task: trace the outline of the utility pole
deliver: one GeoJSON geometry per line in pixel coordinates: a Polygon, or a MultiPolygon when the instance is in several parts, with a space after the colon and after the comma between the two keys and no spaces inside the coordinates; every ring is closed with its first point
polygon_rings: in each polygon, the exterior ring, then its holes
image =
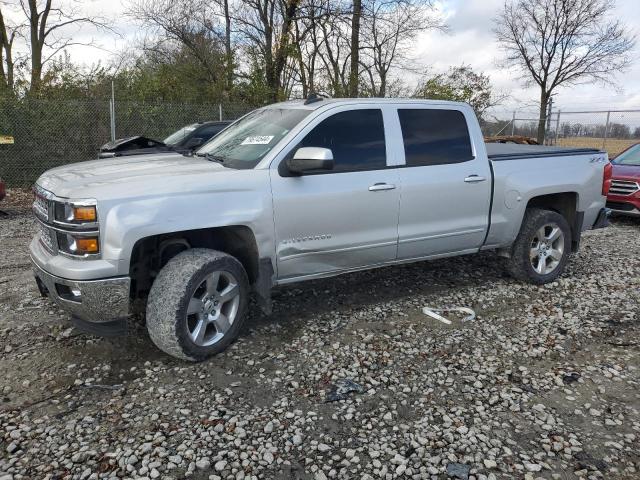
{"type": "Polygon", "coordinates": [[[548,106],[547,119],[545,133],[544,144],[548,145],[550,144],[550,140],[549,136],[551,125],[551,118],[553,106],[553,97],[550,97],[548,106]]]}
{"type": "Polygon", "coordinates": [[[112,79],[111,86],[111,94],[112,92],[110,103],[110,119],[111,141],[115,141],[115,130],[116,126],[115,121],[115,93],[114,82],[112,79]]]}
{"type": "Polygon", "coordinates": [[[605,150],[606,142],[608,135],[610,119],[610,111],[607,111],[606,123],[605,128],[603,140],[602,149],[605,150]]]}

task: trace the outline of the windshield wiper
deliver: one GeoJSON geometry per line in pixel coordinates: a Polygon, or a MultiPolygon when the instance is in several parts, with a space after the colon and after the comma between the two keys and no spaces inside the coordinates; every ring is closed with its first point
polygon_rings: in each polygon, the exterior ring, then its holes
{"type": "Polygon", "coordinates": [[[222,164],[225,162],[225,158],[221,156],[217,156],[209,153],[195,153],[196,156],[205,158],[210,161],[216,162],[222,164]]]}

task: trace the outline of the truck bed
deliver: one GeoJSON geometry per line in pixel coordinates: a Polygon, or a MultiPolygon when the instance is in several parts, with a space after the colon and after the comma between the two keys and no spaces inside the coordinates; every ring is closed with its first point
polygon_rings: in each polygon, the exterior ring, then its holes
{"type": "Polygon", "coordinates": [[[590,228],[594,223],[603,205],[602,187],[603,177],[603,168],[607,158],[606,152],[590,148],[572,148],[549,146],[486,143],[486,150],[492,166],[493,182],[493,199],[489,232],[483,248],[503,248],[507,238],[507,245],[516,238],[527,206],[530,199],[564,192],[570,194],[571,209],[580,212],[581,225],[573,227],[583,230],[590,228]]]}
{"type": "Polygon", "coordinates": [[[486,148],[489,159],[493,161],[497,161],[523,159],[546,157],[555,157],[603,153],[601,150],[593,148],[580,148],[534,145],[527,145],[508,143],[486,143],[486,148]]]}

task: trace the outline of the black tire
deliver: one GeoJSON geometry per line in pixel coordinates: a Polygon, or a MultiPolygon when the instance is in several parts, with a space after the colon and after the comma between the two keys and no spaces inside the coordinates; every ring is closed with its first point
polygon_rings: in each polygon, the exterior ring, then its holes
{"type": "Polygon", "coordinates": [[[536,208],[531,208],[526,210],[520,231],[511,249],[511,255],[507,265],[508,272],[516,279],[538,285],[552,282],[563,273],[571,251],[571,229],[565,218],[558,212],[536,208]],[[563,239],[557,241],[563,246],[561,258],[555,266],[553,270],[545,274],[535,270],[532,261],[538,262],[539,257],[531,258],[530,253],[540,230],[544,225],[556,225],[563,234],[563,239]]]}
{"type": "Polygon", "coordinates": [[[244,322],[249,293],[249,285],[246,271],[238,260],[223,252],[206,249],[191,249],[180,253],[170,260],[162,269],[156,278],[149,293],[146,314],[147,329],[154,344],[163,351],[174,357],[190,361],[201,361],[226,349],[238,336],[244,322]],[[211,345],[203,346],[194,343],[189,333],[187,310],[190,301],[196,292],[213,272],[231,273],[236,280],[239,291],[239,301],[233,321],[220,340],[211,345]]]}

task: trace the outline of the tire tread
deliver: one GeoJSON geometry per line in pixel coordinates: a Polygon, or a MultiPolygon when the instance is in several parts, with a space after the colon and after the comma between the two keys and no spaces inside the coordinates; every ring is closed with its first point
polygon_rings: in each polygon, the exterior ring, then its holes
{"type": "Polygon", "coordinates": [[[562,274],[567,262],[571,247],[571,230],[565,218],[560,214],[554,211],[540,208],[528,208],[525,213],[521,227],[517,237],[512,246],[510,259],[507,263],[507,270],[511,276],[518,280],[538,285],[548,283],[554,280],[562,274]],[[538,229],[543,225],[552,222],[556,223],[563,231],[565,239],[565,252],[559,266],[552,272],[547,275],[541,275],[534,272],[530,265],[529,255],[530,245],[530,240],[538,229]]]}
{"type": "Polygon", "coordinates": [[[235,338],[233,334],[213,346],[208,353],[191,348],[184,336],[180,334],[179,322],[182,318],[182,312],[188,302],[187,293],[192,280],[200,271],[213,263],[225,264],[229,267],[239,270],[241,288],[243,297],[233,326],[236,334],[243,322],[247,302],[248,282],[246,272],[239,261],[226,253],[210,249],[194,248],[180,253],[171,259],[161,270],[155,280],[149,293],[146,312],[147,329],[151,339],[156,346],[170,355],[187,361],[201,361],[208,357],[225,349],[235,338]]]}

